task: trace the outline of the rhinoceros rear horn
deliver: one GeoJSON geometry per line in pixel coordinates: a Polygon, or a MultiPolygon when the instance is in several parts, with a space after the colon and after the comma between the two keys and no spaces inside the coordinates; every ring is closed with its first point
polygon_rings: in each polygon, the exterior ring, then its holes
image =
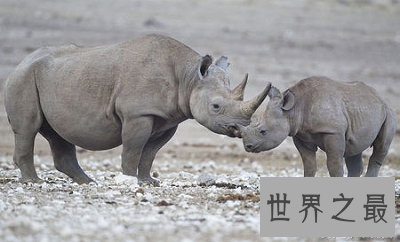
{"type": "Polygon", "coordinates": [[[244,78],[240,84],[234,88],[231,92],[231,98],[237,101],[243,101],[244,93],[245,88],[247,83],[248,77],[248,75],[247,72],[244,78]]]}
{"type": "Polygon", "coordinates": [[[198,67],[198,75],[201,81],[202,80],[203,80],[207,73],[207,71],[209,67],[212,63],[212,57],[209,55],[203,56],[198,67]]]}
{"type": "Polygon", "coordinates": [[[268,84],[264,90],[257,96],[250,100],[242,102],[241,105],[241,109],[243,114],[248,117],[251,117],[252,115],[261,104],[268,94],[270,89],[271,89],[271,83],[268,83],[268,84]]]}

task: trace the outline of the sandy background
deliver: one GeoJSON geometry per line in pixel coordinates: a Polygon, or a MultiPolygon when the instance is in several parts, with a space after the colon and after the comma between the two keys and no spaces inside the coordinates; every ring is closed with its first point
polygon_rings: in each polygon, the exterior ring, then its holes
{"type": "MultiPolygon", "coordinates": [[[[339,81],[363,81],[375,88],[400,117],[400,4],[396,1],[383,0],[293,1],[286,0],[266,1],[122,1],[91,0],[87,1],[28,1],[0,0],[0,221],[0,241],[242,241],[283,240],[259,237],[259,176],[302,176],[302,163],[290,139],[273,151],[256,154],[245,153],[240,140],[214,134],[192,120],[182,123],[173,139],[158,153],[153,168],[162,182],[162,188],[146,187],[138,191],[135,182],[120,176],[120,148],[98,152],[92,152],[78,148],[78,156],[82,167],[99,185],[78,186],[54,169],[47,142],[38,134],[35,150],[35,163],[40,177],[46,180],[45,184],[22,185],[17,182],[19,174],[12,161],[13,135],[7,121],[3,103],[3,85],[8,75],[26,55],[43,45],[61,45],[73,43],[87,46],[117,43],[151,33],[160,33],[176,38],[203,55],[210,54],[216,58],[225,54],[231,63],[229,70],[232,85],[236,85],[247,71],[250,75],[245,97],[252,97],[269,81],[283,90],[301,79],[314,75],[323,75],[339,81]],[[205,172],[213,176],[219,186],[205,187],[197,186],[197,177],[205,172]]],[[[398,131],[380,175],[400,177],[400,137],[398,131]]],[[[318,176],[327,176],[324,153],[318,153],[318,176]]],[[[400,220],[397,220],[396,235],[400,234],[400,220]]],[[[371,150],[366,150],[365,159],[371,154],[371,150]]]]}

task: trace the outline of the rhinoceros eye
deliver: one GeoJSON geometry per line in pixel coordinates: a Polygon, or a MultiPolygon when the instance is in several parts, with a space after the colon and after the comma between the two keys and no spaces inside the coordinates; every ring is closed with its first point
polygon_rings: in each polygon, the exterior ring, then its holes
{"type": "Polygon", "coordinates": [[[261,129],[260,132],[261,135],[266,135],[268,133],[266,129],[261,129]]]}
{"type": "Polygon", "coordinates": [[[210,104],[210,108],[212,112],[216,113],[220,113],[221,112],[223,108],[221,104],[222,102],[222,100],[218,99],[214,99],[216,100],[212,100],[210,104]]]}

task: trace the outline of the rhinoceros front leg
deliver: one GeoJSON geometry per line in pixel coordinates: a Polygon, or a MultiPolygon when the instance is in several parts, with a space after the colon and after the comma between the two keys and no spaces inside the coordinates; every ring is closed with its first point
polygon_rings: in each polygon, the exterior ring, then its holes
{"type": "Polygon", "coordinates": [[[343,159],[345,148],[345,140],[344,135],[340,134],[328,134],[323,136],[323,143],[327,157],[327,165],[329,173],[331,177],[343,177],[344,170],[343,169],[343,159]]]}
{"type": "Polygon", "coordinates": [[[121,158],[122,156],[122,170],[123,174],[138,177],[138,166],[140,162],[142,154],[143,149],[148,141],[151,135],[153,124],[153,117],[142,117],[124,120],[122,128],[122,142],[123,148],[121,158]]]}
{"type": "Polygon", "coordinates": [[[159,186],[159,181],[151,177],[150,172],[152,165],[154,159],[158,151],[172,138],[176,131],[178,126],[176,126],[164,132],[160,137],[150,138],[143,149],[141,158],[138,169],[138,177],[142,183],[147,183],[152,184],[155,186],[159,186]]]}
{"type": "Polygon", "coordinates": [[[316,173],[316,167],[317,169],[316,162],[316,155],[317,147],[312,145],[306,146],[302,141],[295,137],[293,137],[293,140],[295,145],[299,152],[303,162],[304,170],[304,177],[314,177],[316,173]]]}

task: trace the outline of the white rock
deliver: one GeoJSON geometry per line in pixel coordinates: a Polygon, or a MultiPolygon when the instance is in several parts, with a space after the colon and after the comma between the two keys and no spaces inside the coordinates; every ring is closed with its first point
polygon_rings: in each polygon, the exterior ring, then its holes
{"type": "Polygon", "coordinates": [[[114,177],[114,182],[118,185],[123,185],[138,186],[138,181],[136,177],[124,175],[122,174],[120,174],[114,177]]]}
{"type": "Polygon", "coordinates": [[[256,170],[258,172],[263,172],[263,167],[259,164],[257,162],[253,162],[252,164],[252,168],[256,170]]]}
{"type": "Polygon", "coordinates": [[[15,190],[15,192],[20,193],[24,192],[23,188],[21,187],[17,187],[15,190]]]}
{"type": "Polygon", "coordinates": [[[1,200],[0,201],[0,213],[4,211],[6,208],[6,207],[5,203],[1,200]]]}
{"type": "Polygon", "coordinates": [[[229,200],[226,202],[226,206],[230,208],[233,208],[238,205],[237,202],[238,201],[233,201],[229,200]]]}
{"type": "Polygon", "coordinates": [[[207,173],[204,173],[200,175],[197,179],[197,183],[200,185],[211,186],[215,184],[216,182],[214,178],[211,174],[207,173]]]}
{"type": "Polygon", "coordinates": [[[193,197],[189,195],[182,193],[183,194],[179,194],[178,197],[181,199],[185,199],[185,200],[189,199],[193,199],[193,197]]]}
{"type": "Polygon", "coordinates": [[[62,237],[67,237],[71,236],[74,232],[70,226],[66,225],[62,227],[62,228],[59,232],[62,237]]]}
{"type": "Polygon", "coordinates": [[[41,184],[40,183],[40,187],[43,189],[47,189],[49,185],[45,182],[41,184]]]}
{"type": "Polygon", "coordinates": [[[152,201],[153,197],[151,193],[146,193],[144,196],[145,199],[149,201],[152,201]]]}
{"type": "Polygon", "coordinates": [[[189,208],[189,206],[187,202],[186,201],[182,201],[178,203],[178,206],[184,208],[185,209],[189,208]]]}
{"type": "Polygon", "coordinates": [[[35,206],[31,205],[21,205],[20,209],[22,210],[20,211],[24,211],[25,214],[35,214],[35,213],[37,209],[35,206]]]}
{"type": "Polygon", "coordinates": [[[193,174],[183,171],[179,172],[179,177],[185,179],[191,179],[193,178],[193,174]]]}
{"type": "Polygon", "coordinates": [[[216,196],[216,194],[212,193],[210,193],[206,196],[210,198],[215,198],[216,196]]]}

